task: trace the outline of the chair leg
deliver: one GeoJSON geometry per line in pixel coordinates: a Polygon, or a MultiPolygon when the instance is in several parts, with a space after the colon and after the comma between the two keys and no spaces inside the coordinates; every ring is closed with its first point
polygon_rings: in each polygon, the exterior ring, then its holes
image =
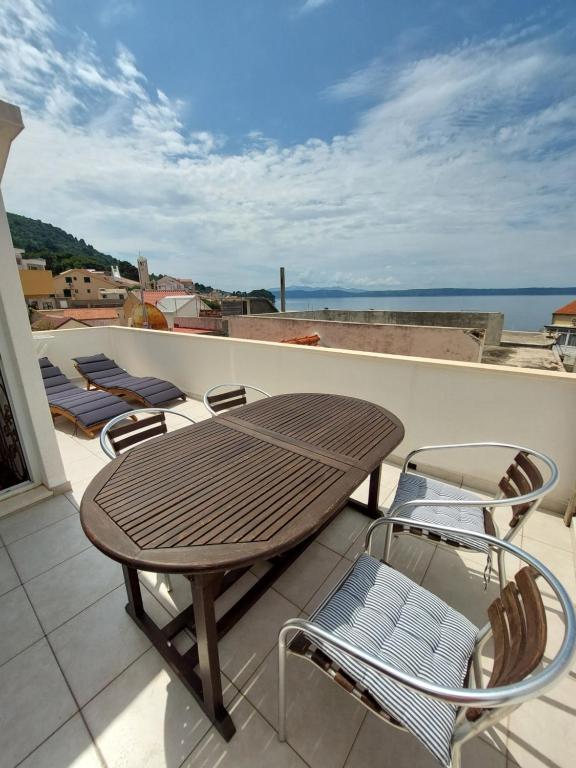
{"type": "Polygon", "coordinates": [[[166,588],[169,593],[172,592],[173,588],[172,581],[170,575],[166,574],[163,577],[166,588]]]}
{"type": "Polygon", "coordinates": [[[505,551],[502,549],[498,549],[498,574],[500,586],[500,590],[503,590],[507,583],[506,571],[505,562],[505,551]]]}
{"type": "Polygon", "coordinates": [[[460,744],[456,743],[452,745],[451,768],[460,768],[461,764],[461,749],[460,744]]]}
{"type": "Polygon", "coordinates": [[[389,563],[390,559],[390,555],[392,543],[393,533],[393,525],[386,525],[385,539],[384,550],[383,558],[384,562],[389,563]]]}
{"type": "Polygon", "coordinates": [[[278,650],[279,677],[278,690],[278,733],[279,741],[286,742],[286,677],[285,673],[286,667],[286,646],[285,635],[282,630],[279,637],[278,650]]]}

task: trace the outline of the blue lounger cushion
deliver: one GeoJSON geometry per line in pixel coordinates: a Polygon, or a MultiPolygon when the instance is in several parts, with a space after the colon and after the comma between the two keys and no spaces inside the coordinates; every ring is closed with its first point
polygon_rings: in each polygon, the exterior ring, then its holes
{"type": "Polygon", "coordinates": [[[153,377],[139,377],[133,376],[117,365],[115,361],[102,354],[74,358],[78,370],[91,384],[105,390],[123,390],[126,395],[132,395],[143,401],[148,406],[157,406],[172,400],[180,398],[185,400],[186,396],[184,392],[173,384],[165,380],[153,377]]]}
{"type": "Polygon", "coordinates": [[[47,397],[50,406],[63,411],[66,416],[86,430],[90,430],[98,425],[102,425],[115,416],[132,411],[132,407],[119,397],[100,391],[87,391],[72,383],[62,372],[58,367],[53,365],[47,357],[43,357],[39,361],[40,368],[47,397]]]}

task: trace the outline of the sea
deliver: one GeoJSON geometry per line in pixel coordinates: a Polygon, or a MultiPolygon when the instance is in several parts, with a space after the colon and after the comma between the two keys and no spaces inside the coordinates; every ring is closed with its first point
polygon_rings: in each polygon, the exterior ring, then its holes
{"type": "MultiPolygon", "coordinates": [[[[553,295],[503,296],[494,296],[409,297],[358,297],[286,299],[286,311],[298,311],[319,309],[380,310],[454,311],[502,312],[504,316],[504,328],[508,330],[521,330],[536,331],[552,321],[552,314],[554,310],[570,302],[573,297],[566,295],[553,295]]],[[[276,303],[279,309],[279,298],[276,303]]]]}

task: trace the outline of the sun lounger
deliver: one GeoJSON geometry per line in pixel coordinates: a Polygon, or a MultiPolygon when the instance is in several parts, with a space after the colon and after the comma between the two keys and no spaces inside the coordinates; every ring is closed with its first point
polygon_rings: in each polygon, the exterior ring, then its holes
{"type": "Polygon", "coordinates": [[[115,361],[110,359],[103,354],[98,354],[93,356],[73,358],[77,369],[86,380],[89,385],[113,394],[131,398],[148,407],[156,406],[178,398],[186,401],[186,396],[184,392],[170,382],[154,377],[138,377],[132,376],[126,371],[118,366],[115,361]]]}
{"type": "Polygon", "coordinates": [[[112,418],[124,413],[130,414],[132,410],[130,405],[114,395],[99,391],[87,391],[72,383],[62,372],[58,367],[54,366],[48,358],[44,357],[39,360],[44,385],[52,415],[61,415],[70,420],[85,433],[91,437],[112,418]]]}

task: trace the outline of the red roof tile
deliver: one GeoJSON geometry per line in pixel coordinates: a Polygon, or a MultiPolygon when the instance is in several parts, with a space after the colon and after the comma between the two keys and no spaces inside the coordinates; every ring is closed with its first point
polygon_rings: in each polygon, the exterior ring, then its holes
{"type": "Polygon", "coordinates": [[[554,310],[552,314],[557,314],[576,315],[576,299],[564,306],[554,310]]]}
{"type": "Polygon", "coordinates": [[[115,319],[119,317],[117,308],[112,307],[110,308],[70,308],[58,310],[58,315],[79,320],[115,319]]]}
{"type": "Polygon", "coordinates": [[[213,331],[208,329],[190,328],[178,326],[174,326],[173,331],[178,333],[199,334],[213,334],[213,331]]]}

